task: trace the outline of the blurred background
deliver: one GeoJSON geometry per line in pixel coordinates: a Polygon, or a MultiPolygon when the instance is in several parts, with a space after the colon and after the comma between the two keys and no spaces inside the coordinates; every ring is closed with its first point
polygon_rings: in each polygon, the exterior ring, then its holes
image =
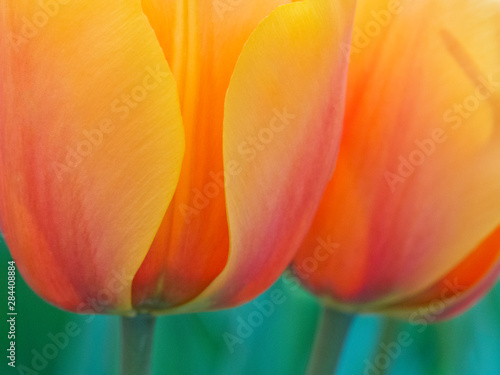
{"type": "MultiPolygon", "coordinates": [[[[157,324],[153,357],[153,375],[159,375],[300,375],[304,374],[320,310],[317,302],[293,283],[289,277],[284,277],[255,301],[235,309],[217,312],[160,317],[157,324]],[[273,291],[280,296],[278,304],[269,305],[273,291]]],[[[455,320],[425,327],[371,316],[361,316],[354,319],[340,364],[338,375],[390,374],[421,375],[500,375],[500,284],[475,307],[455,320]],[[407,337],[406,346],[396,345],[401,332],[407,337]]],[[[5,354],[9,349],[7,314],[7,262],[12,259],[5,245],[0,238],[0,284],[3,290],[0,302],[3,317],[1,328],[2,359],[0,374],[45,375],[119,375],[120,320],[112,315],[91,317],[63,312],[45,303],[31,291],[17,273],[16,294],[16,369],[9,368],[5,354]],[[74,335],[65,341],[60,334],[68,329],[74,335]],[[58,336],[60,340],[58,348],[54,343],[58,336]]]]}

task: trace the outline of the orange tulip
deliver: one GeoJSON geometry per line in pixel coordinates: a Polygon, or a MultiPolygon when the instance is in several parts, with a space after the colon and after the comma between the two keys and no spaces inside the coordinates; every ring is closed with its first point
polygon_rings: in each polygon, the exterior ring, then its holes
{"type": "Polygon", "coordinates": [[[343,116],[347,63],[338,45],[349,43],[352,27],[353,1],[308,0],[180,1],[169,0],[99,1],[46,0],[42,1],[4,1],[0,8],[0,228],[23,277],[39,295],[56,306],[72,311],[113,313],[195,311],[228,307],[247,301],[264,291],[283,271],[309,227],[335,164],[343,116]]]}
{"type": "Polygon", "coordinates": [[[500,58],[498,47],[500,36],[500,2],[463,0],[387,1],[371,0],[359,3],[355,18],[349,69],[344,131],[336,170],[321,203],[310,232],[293,262],[293,267],[309,289],[323,300],[325,305],[349,312],[374,312],[409,318],[420,312],[432,321],[453,316],[475,303],[497,280],[500,269],[500,58]]]}

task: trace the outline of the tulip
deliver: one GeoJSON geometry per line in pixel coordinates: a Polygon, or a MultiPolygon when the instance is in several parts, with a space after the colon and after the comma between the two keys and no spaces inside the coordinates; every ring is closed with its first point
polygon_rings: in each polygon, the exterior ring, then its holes
{"type": "Polygon", "coordinates": [[[1,227],[13,257],[27,282],[42,298],[63,309],[78,312],[117,313],[163,313],[182,306],[185,311],[197,311],[235,306],[262,293],[283,271],[306,232],[335,164],[342,122],[347,63],[338,45],[349,42],[353,10],[348,1],[338,3],[326,0],[213,2],[191,1],[50,1],[5,2],[1,9],[1,79],[0,198],[1,227]]]}
{"type": "MultiPolygon", "coordinates": [[[[307,0],[299,2],[281,1],[95,1],[50,0],[5,2],[0,7],[1,88],[0,93],[0,227],[21,274],[38,295],[58,307],[79,313],[152,314],[199,311],[230,307],[252,299],[272,284],[287,266],[309,226],[334,167],[339,145],[345,95],[347,62],[339,46],[350,41],[353,12],[352,1],[307,0]]],[[[135,336],[151,329],[151,320],[145,319],[125,332],[125,346],[132,356],[135,336]]],[[[147,373],[144,369],[125,368],[126,372],[147,373]]]]}
{"type": "Polygon", "coordinates": [[[336,171],[327,188],[309,233],[293,261],[292,268],[308,289],[317,296],[327,308],[348,313],[379,313],[405,319],[418,326],[453,317],[472,305],[494,285],[500,270],[500,58],[498,53],[500,2],[463,0],[388,1],[370,0],[360,2],[356,10],[350,56],[344,129],[336,171]]]}

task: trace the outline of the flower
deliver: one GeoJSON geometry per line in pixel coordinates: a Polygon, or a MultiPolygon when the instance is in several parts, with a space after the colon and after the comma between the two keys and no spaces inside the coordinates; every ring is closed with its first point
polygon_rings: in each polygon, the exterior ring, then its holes
{"type": "Polygon", "coordinates": [[[338,46],[350,40],[353,12],[352,1],[307,0],[299,2],[273,0],[224,1],[90,1],[51,0],[43,1],[4,2],[0,7],[0,226],[23,278],[44,300],[70,311],[126,314],[205,310],[229,307],[247,301],[264,291],[286,268],[312,220],[336,160],[342,122],[347,63],[338,46]]]}
{"type": "Polygon", "coordinates": [[[293,267],[308,288],[327,304],[346,311],[383,313],[405,318],[421,312],[432,320],[452,317],[474,303],[492,287],[497,279],[500,267],[500,57],[498,50],[500,7],[497,1],[380,1],[372,0],[359,3],[355,18],[349,69],[344,130],[337,167],[323,198],[309,234],[293,262],[293,267]],[[322,247],[318,240],[330,245],[322,247]]]}

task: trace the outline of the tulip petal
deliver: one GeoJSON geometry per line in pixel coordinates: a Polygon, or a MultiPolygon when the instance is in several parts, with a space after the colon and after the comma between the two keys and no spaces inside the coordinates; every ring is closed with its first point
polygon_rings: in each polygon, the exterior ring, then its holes
{"type": "Polygon", "coordinates": [[[8,245],[24,278],[35,291],[49,302],[71,311],[122,312],[131,309],[131,281],[146,255],[171,199],[179,177],[184,145],[181,113],[175,82],[159,45],[138,1],[100,1],[70,2],[61,0],[49,2],[3,2],[0,8],[0,56],[2,67],[0,71],[0,212],[2,227],[8,245]]]}
{"type": "Polygon", "coordinates": [[[138,309],[155,310],[183,304],[196,296],[207,287],[226,265],[229,245],[224,186],[222,132],[226,92],[238,57],[253,30],[274,8],[290,0],[250,0],[228,1],[142,0],[142,6],[160,42],[178,85],[186,138],[186,156],[183,163],[180,179],[175,195],[149,253],[134,281],[133,294],[134,304],[138,309]]]}
{"type": "Polygon", "coordinates": [[[345,91],[347,61],[339,47],[341,43],[349,43],[354,4],[350,1],[339,2],[308,0],[280,7],[258,26],[245,46],[231,79],[226,100],[224,124],[224,154],[227,207],[230,235],[230,251],[227,266],[218,278],[193,302],[185,306],[185,310],[229,307],[247,301],[262,292],[274,282],[287,266],[310,224],[324,189],[333,171],[340,139],[345,91]]]}
{"type": "MultiPolygon", "coordinates": [[[[294,263],[297,267],[309,256],[317,238],[330,237],[341,245],[342,252],[319,265],[305,282],[319,296],[333,296],[335,302],[373,311],[419,294],[437,283],[481,247],[480,243],[497,231],[500,219],[500,54],[498,50],[500,9],[499,2],[462,0],[453,2],[428,0],[418,2],[402,1],[401,6],[389,10],[385,1],[362,1],[355,22],[348,86],[345,130],[336,171],[324,197],[310,233],[294,263]]],[[[489,262],[476,269],[473,285],[488,270],[497,269],[498,258],[494,252],[495,245],[491,244],[489,262]]]]}
{"type": "Polygon", "coordinates": [[[381,312],[402,318],[419,316],[419,319],[425,319],[430,322],[452,318],[471,306],[482,296],[494,286],[500,272],[500,230],[500,225],[462,262],[433,286],[411,297],[380,308],[381,312]],[[415,311],[419,311],[416,316],[415,311]]]}

